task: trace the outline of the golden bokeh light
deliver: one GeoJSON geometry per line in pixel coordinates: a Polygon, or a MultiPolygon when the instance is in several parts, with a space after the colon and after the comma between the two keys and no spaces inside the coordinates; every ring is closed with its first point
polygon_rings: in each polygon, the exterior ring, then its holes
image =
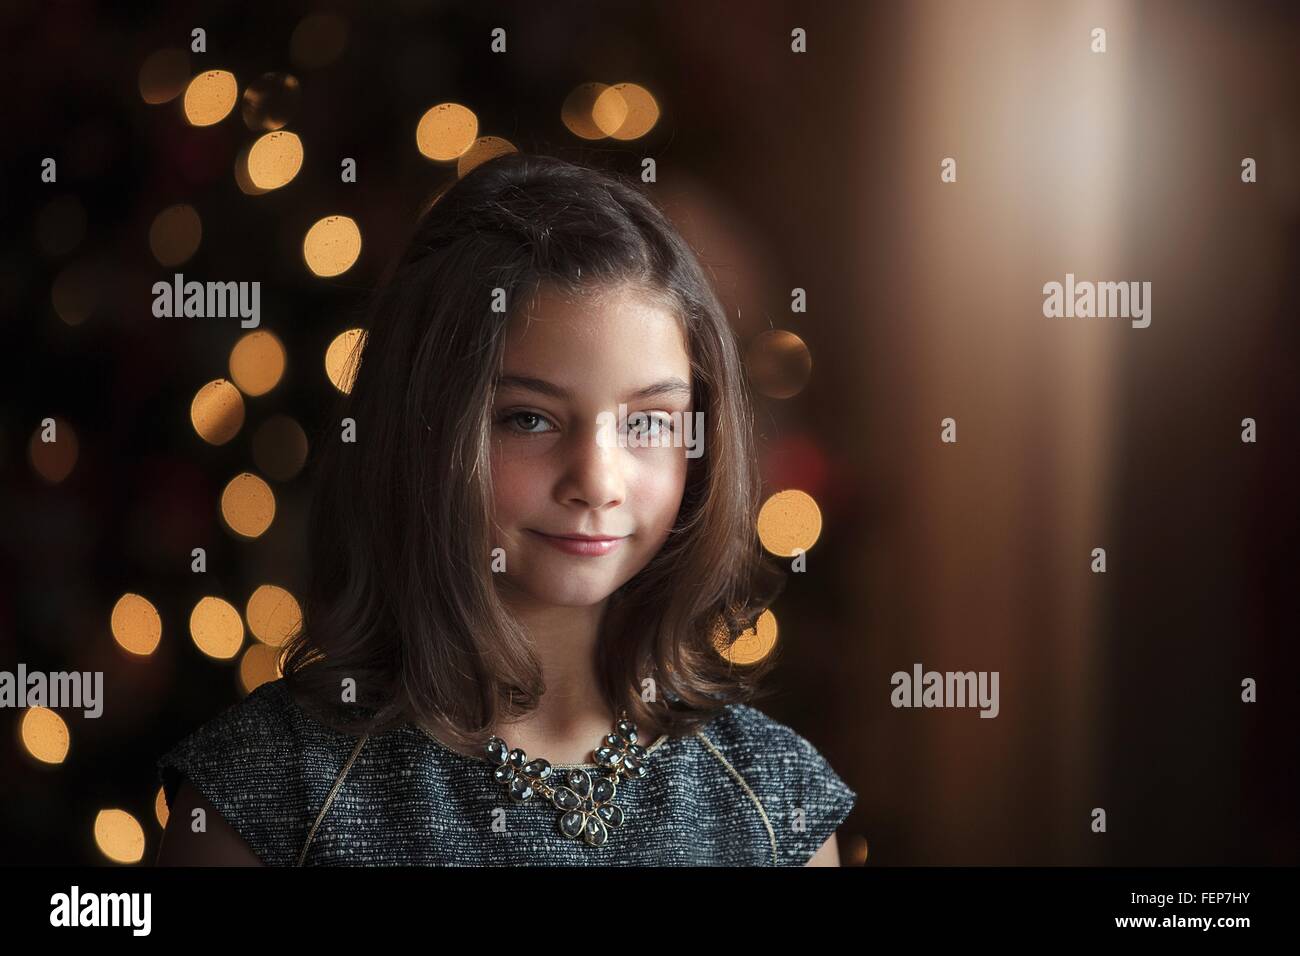
{"type": "Polygon", "coordinates": [[[297,632],[302,623],[302,612],[299,604],[291,593],[275,585],[265,584],[257,588],[248,601],[246,612],[249,629],[257,639],[270,646],[280,646],[297,632]]]}
{"type": "Polygon", "coordinates": [[[113,808],[101,810],[94,821],[94,836],[96,844],[101,852],[112,861],[120,863],[137,863],[144,857],[145,838],[142,826],[134,816],[124,810],[113,808]]]}
{"type": "Polygon", "coordinates": [[[263,135],[252,145],[246,160],[249,180],[258,189],[268,191],[284,186],[298,174],[303,162],[303,150],[300,138],[292,132],[281,130],[263,135]]]}
{"type": "Polygon", "coordinates": [[[302,427],[291,417],[282,414],[271,417],[261,424],[253,435],[252,452],[254,463],[261,472],[278,481],[289,481],[299,473],[305,464],[308,452],[308,439],[302,427]]]}
{"type": "Polygon", "coordinates": [[[156,792],[154,808],[155,815],[160,827],[165,829],[169,815],[169,808],[166,803],[165,788],[160,786],[156,792]]]}
{"type": "Polygon", "coordinates": [[[145,59],[140,69],[138,83],[142,99],[148,104],[157,105],[171,101],[181,94],[190,78],[189,60],[186,51],[174,48],[157,50],[145,59]]]}
{"type": "Polygon", "coordinates": [[[279,72],[267,72],[249,85],[243,96],[241,113],[246,125],[252,131],[270,131],[280,129],[290,121],[296,111],[300,98],[301,88],[298,79],[291,74],[279,72]]]}
{"type": "Polygon", "coordinates": [[[805,492],[795,489],[778,492],[767,499],[761,507],[757,520],[757,530],[761,543],[771,553],[780,557],[794,557],[797,550],[808,551],[819,538],[822,526],[822,516],[814,499],[805,492]]]}
{"type": "Polygon", "coordinates": [[[312,225],[304,238],[303,247],[304,260],[313,274],[323,277],[333,277],[347,271],[357,261],[361,248],[361,234],[357,223],[349,216],[333,215],[322,218],[312,225]]]}
{"type": "Polygon", "coordinates": [[[608,137],[605,129],[618,129],[627,117],[627,104],[620,94],[600,99],[601,95],[610,88],[606,83],[589,82],[580,85],[571,91],[565,100],[561,110],[561,120],[571,132],[583,139],[596,140],[608,137]],[[596,109],[599,103],[602,112],[597,122],[596,109]]]}
{"type": "Polygon", "coordinates": [[[205,384],[196,394],[191,405],[191,422],[197,434],[209,444],[222,445],[234,438],[242,426],[245,415],[243,398],[239,390],[229,380],[219,379],[205,384]]]}
{"type": "Polygon", "coordinates": [[[238,84],[234,74],[224,70],[210,70],[196,75],[186,88],[184,98],[184,112],[187,120],[194,126],[208,126],[219,122],[227,116],[236,104],[239,96],[238,84]]]}
{"type": "Polygon", "coordinates": [[[51,300],[56,313],[69,326],[78,326],[92,315],[99,304],[101,286],[104,279],[103,271],[97,264],[83,260],[71,264],[64,268],[55,279],[51,289],[51,300]]]}
{"type": "Polygon", "coordinates": [[[262,684],[283,677],[279,664],[280,656],[279,649],[259,642],[248,645],[241,659],[239,667],[239,676],[240,684],[246,693],[250,693],[262,684]]]}
{"type": "Polygon", "coordinates": [[[46,442],[42,439],[47,433],[44,425],[38,425],[29,442],[29,457],[33,470],[46,482],[56,484],[66,479],[75,466],[79,456],[79,445],[76,432],[72,425],[56,415],[53,419],[53,441],[46,442]]]}
{"type": "Polygon", "coordinates": [[[805,386],[811,374],[812,361],[808,348],[800,337],[789,331],[775,329],[762,332],[752,340],[746,351],[745,363],[748,374],[757,391],[770,398],[785,399],[798,394],[805,386]]]}
{"type": "Polygon", "coordinates": [[[366,336],[364,330],[355,328],[342,332],[333,339],[327,349],[325,357],[325,367],[327,375],[334,387],[345,394],[350,393],[361,360],[366,336]]]}
{"type": "Polygon", "coordinates": [[[202,234],[201,220],[196,210],[188,204],[176,204],[159,212],[151,224],[149,235],[150,248],[156,260],[166,268],[184,263],[192,257],[199,247],[202,234]]]}
{"type": "Polygon", "coordinates": [[[657,123],[660,113],[656,100],[645,87],[632,83],[618,83],[602,91],[597,98],[592,111],[593,122],[604,134],[616,139],[625,141],[637,139],[647,134],[657,123]]]}
{"type": "Polygon", "coordinates": [[[59,764],[65,760],[70,746],[69,728],[63,718],[53,710],[43,707],[32,707],[25,711],[22,719],[20,731],[21,740],[28,753],[37,760],[49,764],[59,764]]]}
{"type": "Polygon", "coordinates": [[[419,151],[428,158],[437,161],[449,161],[457,159],[473,146],[478,132],[478,121],[474,112],[463,105],[449,102],[436,105],[425,112],[417,124],[416,141],[419,151]]]}
{"type": "Polygon", "coordinates": [[[720,656],[726,656],[729,640],[729,633],[727,624],[724,618],[719,617],[713,624],[710,635],[710,640],[713,647],[720,656]]]}
{"type": "Polygon", "coordinates": [[[117,601],[111,613],[111,631],[118,644],[130,653],[142,656],[151,655],[157,648],[161,638],[161,618],[155,606],[148,600],[140,595],[128,592],[117,601]]]}
{"type": "Polygon", "coordinates": [[[867,839],[860,835],[855,834],[848,837],[841,845],[841,857],[843,866],[865,866],[868,856],[869,848],[867,839]]]}
{"type": "Polygon", "coordinates": [[[457,177],[463,177],[474,168],[483,163],[498,156],[517,151],[514,145],[501,137],[489,136],[477,139],[466,153],[460,156],[457,162],[457,177]]]}
{"type": "Polygon", "coordinates": [[[285,370],[286,355],[282,342],[272,333],[265,330],[257,330],[244,335],[232,349],[229,361],[231,379],[245,395],[252,397],[264,395],[279,383],[285,370]]]}
{"type": "Polygon", "coordinates": [[[248,160],[251,150],[251,146],[244,146],[238,153],[234,162],[234,177],[238,187],[244,194],[252,196],[261,195],[271,191],[257,186],[251,180],[248,169],[248,160]]]}
{"type": "Polygon", "coordinates": [[[332,13],[316,13],[305,17],[297,26],[290,37],[290,59],[300,69],[317,69],[328,65],[336,60],[345,51],[348,40],[348,23],[339,15],[332,13]]]}
{"type": "Polygon", "coordinates": [[[274,518],[276,505],[274,493],[264,480],[253,474],[245,472],[232,479],[223,490],[221,498],[221,514],[232,531],[247,538],[257,538],[269,528],[274,518]]]}
{"type": "Polygon", "coordinates": [[[197,602],[190,615],[189,627],[192,640],[201,652],[214,659],[225,660],[233,658],[238,654],[244,643],[244,625],[237,609],[228,602],[218,597],[206,596],[197,602]]]}
{"type": "Polygon", "coordinates": [[[725,627],[715,629],[715,644],[722,656],[734,664],[747,665],[759,662],[770,654],[777,640],[778,628],[775,616],[770,610],[764,610],[756,620],[755,626],[744,630],[729,647],[725,642],[726,634],[725,627]]]}

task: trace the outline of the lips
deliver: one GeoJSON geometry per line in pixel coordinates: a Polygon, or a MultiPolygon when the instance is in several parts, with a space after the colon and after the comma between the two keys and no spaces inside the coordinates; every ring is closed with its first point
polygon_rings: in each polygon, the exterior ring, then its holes
{"type": "Polygon", "coordinates": [[[604,541],[621,540],[623,536],[601,535],[563,534],[555,534],[539,532],[548,536],[570,540],[597,541],[604,541]]]}
{"type": "Polygon", "coordinates": [[[529,529],[530,532],[546,543],[565,553],[580,556],[599,556],[611,553],[618,548],[626,537],[571,535],[553,535],[529,529]]]}

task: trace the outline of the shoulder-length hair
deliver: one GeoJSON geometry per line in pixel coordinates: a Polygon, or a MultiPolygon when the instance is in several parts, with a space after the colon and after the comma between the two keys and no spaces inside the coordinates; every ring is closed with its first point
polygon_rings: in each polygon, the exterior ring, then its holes
{"type": "Polygon", "coordinates": [[[774,657],[741,667],[723,652],[779,594],[786,577],[763,553],[755,528],[761,485],[754,448],[752,408],[734,333],[697,258],[667,218],[626,176],[553,157],[511,153],[483,163],[445,189],[421,215],[409,243],[373,295],[350,390],[339,397],[337,415],[323,425],[316,455],[309,529],[311,570],[300,631],[284,645],[281,671],[299,703],[335,729],[375,731],[412,720],[455,749],[479,752],[490,729],[532,711],[546,689],[527,634],[498,597],[491,574],[491,414],[510,313],[493,311],[493,289],[503,289],[510,309],[527,302],[544,281],[571,293],[624,283],[671,302],[687,340],[692,372],[693,408],[704,413],[704,454],[691,460],[678,518],[660,553],[611,596],[599,635],[597,668],[608,706],[674,736],[691,732],[729,703],[752,700],[774,657]],[[355,441],[342,441],[342,419],[355,421],[355,441]]]}

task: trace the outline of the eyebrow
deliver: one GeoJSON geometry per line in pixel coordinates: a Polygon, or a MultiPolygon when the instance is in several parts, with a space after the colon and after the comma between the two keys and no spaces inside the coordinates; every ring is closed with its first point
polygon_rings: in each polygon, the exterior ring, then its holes
{"type": "MultiPolygon", "coordinates": [[[[498,389],[513,388],[535,392],[560,400],[567,400],[572,396],[568,389],[543,379],[530,376],[504,375],[497,378],[496,385],[498,389]]],[[[691,397],[691,386],[681,378],[673,376],[646,386],[624,397],[624,401],[672,396],[691,397]]]]}

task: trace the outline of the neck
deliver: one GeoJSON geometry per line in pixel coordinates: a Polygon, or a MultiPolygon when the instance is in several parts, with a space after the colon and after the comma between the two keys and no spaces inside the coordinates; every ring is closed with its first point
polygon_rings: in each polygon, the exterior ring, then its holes
{"type": "Polygon", "coordinates": [[[536,708],[522,719],[493,729],[513,748],[520,747],[531,757],[544,757],[554,763],[586,763],[602,737],[612,731],[615,717],[604,698],[596,668],[597,644],[607,601],[586,608],[506,602],[528,634],[542,668],[545,691],[536,708]]]}

